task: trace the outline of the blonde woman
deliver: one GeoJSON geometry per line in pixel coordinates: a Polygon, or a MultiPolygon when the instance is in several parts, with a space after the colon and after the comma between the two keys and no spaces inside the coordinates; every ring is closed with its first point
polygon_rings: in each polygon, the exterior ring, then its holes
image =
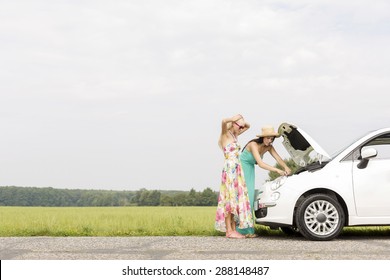
{"type": "Polygon", "coordinates": [[[223,120],[220,138],[218,143],[224,154],[225,159],[223,169],[216,216],[215,227],[218,231],[226,232],[226,237],[231,238],[244,238],[246,237],[236,231],[236,227],[241,229],[253,227],[253,219],[248,194],[242,169],[239,157],[241,149],[237,137],[250,128],[250,124],[246,123],[242,115],[237,115],[223,120]]]}

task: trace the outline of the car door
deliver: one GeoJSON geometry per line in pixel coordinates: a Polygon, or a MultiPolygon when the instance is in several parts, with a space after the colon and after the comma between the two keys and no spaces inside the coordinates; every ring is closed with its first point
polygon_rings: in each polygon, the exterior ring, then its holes
{"type": "Polygon", "coordinates": [[[359,217],[377,217],[390,216],[390,132],[376,137],[367,142],[357,150],[357,157],[353,162],[353,183],[356,209],[359,217]],[[360,155],[361,151],[367,148],[374,148],[377,152],[377,156],[373,158],[369,159],[367,166],[363,167],[358,165],[361,160],[360,155]]]}

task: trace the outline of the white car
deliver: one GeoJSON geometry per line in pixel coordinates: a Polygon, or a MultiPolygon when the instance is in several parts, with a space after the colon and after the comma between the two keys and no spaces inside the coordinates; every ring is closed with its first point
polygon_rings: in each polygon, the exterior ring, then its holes
{"type": "Polygon", "coordinates": [[[264,184],[256,191],[254,210],[256,217],[256,223],[268,226],[274,229],[280,228],[287,233],[299,232],[308,239],[322,241],[334,239],[339,235],[344,226],[385,225],[390,225],[390,127],[371,132],[357,140],[337,154],[331,157],[309,136],[301,129],[291,124],[283,123],[277,131],[283,136],[283,144],[293,159],[301,168],[293,175],[286,177],[280,177],[264,184]]]}

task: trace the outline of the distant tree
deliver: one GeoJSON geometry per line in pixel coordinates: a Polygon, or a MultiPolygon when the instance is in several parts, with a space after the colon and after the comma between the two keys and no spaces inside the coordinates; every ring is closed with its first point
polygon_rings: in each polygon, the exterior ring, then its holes
{"type": "Polygon", "coordinates": [[[217,203],[218,193],[214,192],[211,188],[206,188],[200,195],[200,206],[212,206],[217,205],[217,203]]]}
{"type": "Polygon", "coordinates": [[[146,205],[152,206],[156,206],[160,205],[160,202],[161,192],[156,190],[154,190],[150,192],[148,198],[148,204],[146,205]]]}
{"type": "Polygon", "coordinates": [[[160,205],[163,206],[173,206],[173,198],[171,196],[164,194],[162,194],[160,198],[160,205]]]}
{"type": "Polygon", "coordinates": [[[156,190],[151,191],[144,189],[140,189],[142,190],[138,191],[135,197],[137,199],[138,197],[138,200],[136,200],[137,205],[142,206],[156,206],[160,205],[160,202],[161,192],[156,190]]]}
{"type": "Polygon", "coordinates": [[[185,200],[185,205],[190,206],[195,206],[199,205],[200,201],[200,197],[198,193],[198,192],[194,191],[196,190],[192,188],[188,194],[185,200]]]}
{"type": "Polygon", "coordinates": [[[149,191],[145,189],[141,190],[141,193],[138,201],[138,205],[141,206],[146,206],[148,202],[148,199],[150,191],[149,191]]]}
{"type": "Polygon", "coordinates": [[[186,201],[187,195],[184,193],[179,193],[173,196],[173,206],[184,206],[186,205],[186,201]]]}

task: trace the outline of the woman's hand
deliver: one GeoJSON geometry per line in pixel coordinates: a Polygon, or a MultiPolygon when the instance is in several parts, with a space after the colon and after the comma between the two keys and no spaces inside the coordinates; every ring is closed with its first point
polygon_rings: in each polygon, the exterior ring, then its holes
{"type": "Polygon", "coordinates": [[[233,121],[236,122],[241,119],[244,119],[242,115],[240,114],[235,115],[237,116],[232,117],[233,121]]]}
{"type": "Polygon", "coordinates": [[[287,172],[279,169],[277,169],[277,173],[281,176],[286,176],[287,174],[285,173],[287,172]]]}

